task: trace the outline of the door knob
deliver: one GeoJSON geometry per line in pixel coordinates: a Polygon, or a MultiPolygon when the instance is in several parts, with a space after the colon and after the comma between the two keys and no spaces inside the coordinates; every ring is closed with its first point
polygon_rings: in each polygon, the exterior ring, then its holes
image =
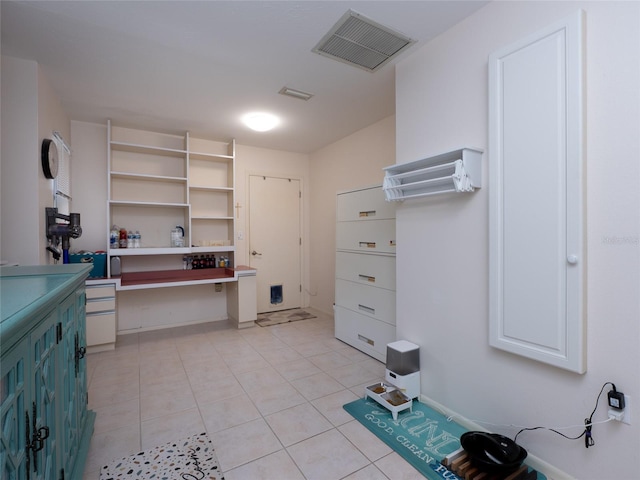
{"type": "Polygon", "coordinates": [[[262,254],[254,250],[250,253],[254,256],[261,256],[262,254]]]}

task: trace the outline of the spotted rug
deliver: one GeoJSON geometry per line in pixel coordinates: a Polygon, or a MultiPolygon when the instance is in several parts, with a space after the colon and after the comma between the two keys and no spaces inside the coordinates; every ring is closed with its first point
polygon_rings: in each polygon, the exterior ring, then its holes
{"type": "Polygon", "coordinates": [[[202,433],[174,442],[146,450],[137,454],[114,461],[102,468],[100,474],[100,480],[132,479],[132,478],[161,480],[190,479],[224,480],[213,446],[206,433],[202,433]]]}
{"type": "Polygon", "coordinates": [[[302,320],[316,318],[316,316],[302,309],[290,309],[281,311],[264,313],[258,314],[257,319],[255,323],[260,326],[263,327],[302,320]]]}

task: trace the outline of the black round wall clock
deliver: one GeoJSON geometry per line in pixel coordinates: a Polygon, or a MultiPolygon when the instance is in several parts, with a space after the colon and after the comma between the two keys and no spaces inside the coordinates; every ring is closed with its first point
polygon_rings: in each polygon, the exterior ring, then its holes
{"type": "Polygon", "coordinates": [[[50,139],[44,139],[42,143],[41,158],[43,172],[46,178],[53,179],[57,176],[58,170],[58,154],[57,147],[54,141],[50,139]]]}

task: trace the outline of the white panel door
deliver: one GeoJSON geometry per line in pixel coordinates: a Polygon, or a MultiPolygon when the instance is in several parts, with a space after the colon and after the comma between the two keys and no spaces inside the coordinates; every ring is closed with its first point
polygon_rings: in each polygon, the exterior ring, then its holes
{"type": "Polygon", "coordinates": [[[583,374],[586,367],[583,291],[584,285],[582,155],[582,15],[578,14],[493,54],[489,58],[490,143],[490,342],[492,346],[583,374]]]}
{"type": "Polygon", "coordinates": [[[300,216],[301,208],[300,181],[296,179],[281,178],[256,175],[251,175],[249,181],[249,252],[250,266],[257,269],[257,297],[258,313],[268,312],[301,307],[302,303],[301,268],[301,243],[300,216]]]}

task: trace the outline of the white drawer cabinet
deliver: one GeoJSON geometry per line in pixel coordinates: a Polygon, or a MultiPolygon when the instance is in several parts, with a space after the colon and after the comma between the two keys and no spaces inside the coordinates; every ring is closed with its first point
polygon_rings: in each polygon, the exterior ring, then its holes
{"type": "Polygon", "coordinates": [[[340,250],[348,250],[375,253],[386,253],[395,254],[396,249],[395,234],[395,220],[391,219],[367,221],[352,221],[338,222],[336,228],[336,247],[340,250]]]}
{"type": "Polygon", "coordinates": [[[115,299],[116,289],[114,282],[109,284],[105,284],[87,285],[86,294],[87,301],[98,299],[111,298],[115,299]]]}
{"type": "Polygon", "coordinates": [[[116,289],[114,283],[100,283],[94,284],[88,280],[86,288],[86,296],[87,300],[86,304],[87,344],[87,352],[92,353],[114,349],[116,340],[116,289]]]}
{"type": "Polygon", "coordinates": [[[356,254],[350,252],[336,251],[336,278],[391,290],[395,290],[396,281],[395,260],[395,256],[387,255],[378,255],[356,254]]]}
{"type": "Polygon", "coordinates": [[[386,348],[387,344],[395,341],[395,326],[356,312],[340,306],[336,305],[335,310],[335,334],[337,338],[371,356],[383,362],[386,362],[386,348]]]}
{"type": "Polygon", "coordinates": [[[87,304],[86,309],[87,314],[94,313],[101,313],[115,310],[115,297],[109,299],[103,299],[87,300],[87,304]]]}
{"type": "Polygon", "coordinates": [[[335,296],[336,304],[344,307],[356,312],[367,315],[389,324],[395,325],[395,312],[396,308],[395,291],[370,286],[338,279],[336,279],[336,289],[335,296]]]}
{"type": "Polygon", "coordinates": [[[380,186],[376,186],[337,194],[335,310],[335,337],[381,361],[386,362],[386,345],[396,340],[395,319],[396,302],[395,297],[396,274],[395,269],[395,204],[387,203],[380,186]]]}
{"type": "Polygon", "coordinates": [[[352,191],[347,194],[339,194],[337,200],[337,222],[347,221],[395,219],[395,204],[385,201],[384,194],[381,188],[367,188],[360,190],[352,191]]]}

